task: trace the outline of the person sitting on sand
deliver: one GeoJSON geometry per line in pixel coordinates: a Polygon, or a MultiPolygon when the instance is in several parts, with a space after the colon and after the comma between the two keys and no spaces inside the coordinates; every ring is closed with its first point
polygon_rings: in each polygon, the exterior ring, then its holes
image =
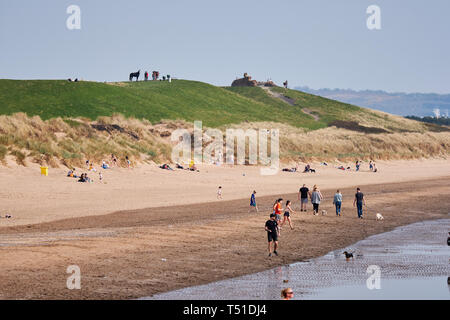
{"type": "Polygon", "coordinates": [[[72,168],[72,169],[68,171],[67,177],[77,178],[77,176],[75,174],[75,168],[72,168]]]}
{"type": "Polygon", "coordinates": [[[304,173],[308,173],[309,172],[311,168],[309,164],[308,164],[305,166],[304,173]]]}
{"type": "Polygon", "coordinates": [[[107,169],[109,169],[109,165],[104,161],[102,163],[102,168],[106,170],[107,169]]]}
{"type": "Polygon", "coordinates": [[[195,171],[199,172],[199,171],[196,166],[194,162],[192,161],[189,166],[189,170],[191,171],[195,171]]]}
{"type": "Polygon", "coordinates": [[[82,173],[78,181],[79,182],[86,182],[85,175],[86,174],[82,173]]]}

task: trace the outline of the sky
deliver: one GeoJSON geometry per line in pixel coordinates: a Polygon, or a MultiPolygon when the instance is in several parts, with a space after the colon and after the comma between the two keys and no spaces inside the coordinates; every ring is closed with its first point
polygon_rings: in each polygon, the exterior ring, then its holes
{"type": "Polygon", "coordinates": [[[247,72],[254,78],[261,81],[271,79],[279,84],[288,79],[290,87],[307,86],[314,88],[338,88],[360,90],[383,90],[391,92],[425,92],[450,93],[450,1],[446,0],[279,0],[275,1],[257,0],[157,0],[68,0],[0,0],[0,79],[58,79],[77,78],[98,81],[126,81],[130,72],[159,70],[161,75],[169,73],[172,77],[201,81],[222,86],[230,85],[233,80],[247,72]],[[66,12],[69,5],[78,5],[81,11],[80,30],[67,29],[66,21],[70,15],[66,12]],[[366,11],[371,4],[380,7],[381,30],[369,30],[366,23],[369,16],[366,11]]]}

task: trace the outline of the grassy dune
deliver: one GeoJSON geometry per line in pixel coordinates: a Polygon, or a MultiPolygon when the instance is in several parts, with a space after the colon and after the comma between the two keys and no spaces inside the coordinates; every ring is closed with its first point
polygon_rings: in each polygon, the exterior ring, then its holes
{"type": "Polygon", "coordinates": [[[282,161],[315,159],[320,160],[380,158],[385,159],[411,158],[448,155],[450,137],[449,128],[429,125],[385,113],[342,103],[297,91],[277,87],[270,89],[292,99],[295,105],[290,105],[268,94],[262,88],[222,88],[199,82],[175,79],[172,83],[156,81],[132,83],[106,83],[39,80],[27,81],[0,80],[0,162],[10,156],[23,165],[30,161],[57,166],[61,164],[68,166],[81,164],[85,159],[100,161],[108,158],[112,152],[122,159],[127,155],[137,162],[146,161],[164,162],[169,160],[172,146],[169,137],[171,132],[177,128],[191,128],[193,120],[202,120],[204,127],[269,128],[281,128],[281,151],[282,161]],[[305,109],[319,119],[305,113],[305,109]]]}

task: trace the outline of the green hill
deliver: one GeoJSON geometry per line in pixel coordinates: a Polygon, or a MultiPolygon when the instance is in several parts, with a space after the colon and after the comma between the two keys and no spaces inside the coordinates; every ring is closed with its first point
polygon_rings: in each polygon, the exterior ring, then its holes
{"type": "Polygon", "coordinates": [[[76,83],[60,80],[34,80],[28,81],[0,80],[0,162],[5,163],[9,157],[15,158],[17,163],[24,165],[30,161],[57,166],[61,163],[68,167],[82,165],[86,158],[98,163],[114,154],[123,162],[127,155],[135,162],[148,161],[163,162],[170,161],[172,146],[169,136],[177,128],[189,126],[195,120],[203,121],[204,126],[221,128],[229,126],[244,128],[278,127],[268,123],[279,123],[281,138],[280,150],[282,159],[286,161],[317,159],[321,160],[346,159],[376,159],[417,158],[431,156],[447,156],[449,148],[449,128],[419,122],[377,111],[358,107],[298,91],[275,87],[219,87],[200,82],[183,80],[115,83],[81,82],[76,83]]]}
{"type": "Polygon", "coordinates": [[[406,121],[399,122],[397,117],[304,93],[280,88],[270,89],[295,99],[295,105],[291,105],[279,99],[269,95],[260,87],[230,88],[223,88],[200,82],[183,80],[175,80],[170,83],[166,81],[157,81],[125,83],[71,82],[60,80],[0,80],[0,114],[10,115],[14,113],[23,112],[30,116],[39,115],[43,120],[57,117],[68,118],[84,117],[94,120],[100,116],[110,116],[116,113],[129,117],[148,120],[155,123],[165,119],[193,121],[202,120],[206,126],[214,127],[245,122],[273,121],[309,129],[317,129],[338,124],[342,121],[351,121],[369,126],[382,127],[387,130],[400,131],[421,131],[422,126],[416,123],[411,127],[405,128],[406,121]],[[302,111],[304,108],[319,116],[318,120],[302,111]]]}

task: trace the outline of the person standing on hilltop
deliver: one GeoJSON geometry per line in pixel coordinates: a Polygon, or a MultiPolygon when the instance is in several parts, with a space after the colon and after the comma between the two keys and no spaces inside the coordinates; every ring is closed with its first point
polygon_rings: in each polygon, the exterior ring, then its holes
{"type": "Polygon", "coordinates": [[[362,219],[363,217],[363,204],[364,206],[366,205],[364,197],[364,195],[361,191],[359,187],[358,186],[353,205],[355,207],[356,204],[357,208],[358,218],[362,219]]]}

